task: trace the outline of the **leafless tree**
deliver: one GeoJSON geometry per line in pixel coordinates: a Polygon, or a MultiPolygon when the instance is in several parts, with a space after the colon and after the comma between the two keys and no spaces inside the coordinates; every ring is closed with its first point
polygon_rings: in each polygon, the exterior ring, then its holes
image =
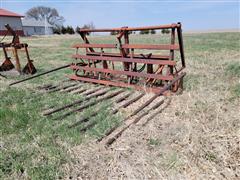
{"type": "Polygon", "coordinates": [[[37,20],[45,20],[46,17],[47,22],[52,25],[57,26],[57,27],[62,26],[62,25],[64,21],[64,17],[59,15],[58,11],[54,8],[46,7],[42,6],[38,6],[30,9],[26,12],[26,17],[29,18],[33,18],[37,20]]]}

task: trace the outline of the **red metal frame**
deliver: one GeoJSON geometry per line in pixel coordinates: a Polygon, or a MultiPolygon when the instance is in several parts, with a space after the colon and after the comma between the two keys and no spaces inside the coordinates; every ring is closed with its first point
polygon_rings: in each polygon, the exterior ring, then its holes
{"type": "MultiPolygon", "coordinates": [[[[107,29],[80,29],[79,33],[84,42],[80,44],[76,44],[72,47],[77,49],[75,54],[71,56],[77,61],[70,67],[76,74],[69,76],[70,79],[94,83],[124,87],[131,87],[140,90],[155,92],[156,93],[160,91],[163,86],[171,82],[175,78],[179,76],[179,72],[185,68],[185,60],[181,24],[182,23],[175,23],[170,25],[139,27],[131,28],[127,27],[107,29]],[[151,30],[153,29],[157,30],[162,29],[172,29],[170,34],[171,38],[169,44],[131,44],[129,40],[130,35],[129,31],[151,30]],[[90,44],[87,35],[91,32],[117,32],[116,38],[118,43],[106,44],[90,44]],[[174,59],[175,51],[179,51],[180,55],[181,65],[174,59]],[[144,50],[151,50],[152,53],[144,54],[134,52],[135,49],[139,51],[144,50]],[[156,49],[157,50],[169,51],[169,54],[155,54],[156,49]],[[119,52],[110,53],[108,52],[104,52],[104,49],[112,49],[119,52]],[[85,54],[80,54],[78,50],[81,48],[86,49],[85,54]],[[178,44],[176,44],[176,36],[178,39],[178,44]]],[[[182,79],[172,85],[171,91],[177,91],[182,85],[182,79]]]]}

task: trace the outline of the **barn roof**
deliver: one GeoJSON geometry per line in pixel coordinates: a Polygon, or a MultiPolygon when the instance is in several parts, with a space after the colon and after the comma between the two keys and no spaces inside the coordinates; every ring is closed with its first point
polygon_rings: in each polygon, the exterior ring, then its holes
{"type": "MultiPolygon", "coordinates": [[[[26,27],[26,26],[31,27],[45,27],[45,21],[40,20],[36,20],[32,18],[26,18],[28,19],[25,18],[23,19],[22,20],[22,25],[26,27]]],[[[50,25],[47,21],[46,24],[46,26],[48,27],[52,27],[54,26],[50,25]]]]}
{"type": "Polygon", "coordinates": [[[13,17],[24,17],[24,16],[10,11],[0,8],[0,16],[13,17]]]}

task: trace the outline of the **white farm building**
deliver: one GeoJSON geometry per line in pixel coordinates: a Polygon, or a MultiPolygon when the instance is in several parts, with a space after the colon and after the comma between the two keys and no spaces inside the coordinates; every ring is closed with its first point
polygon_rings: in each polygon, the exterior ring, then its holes
{"type": "Polygon", "coordinates": [[[24,16],[7,10],[3,9],[0,8],[0,36],[6,35],[7,31],[5,28],[5,24],[9,24],[16,32],[18,35],[23,36],[39,35],[43,35],[47,34],[48,35],[53,34],[53,26],[46,22],[33,19],[28,19],[24,18],[24,16]]]}
{"type": "Polygon", "coordinates": [[[22,23],[24,34],[25,36],[38,35],[48,35],[53,34],[53,26],[48,23],[44,21],[41,21],[33,19],[22,19],[22,23]]]}

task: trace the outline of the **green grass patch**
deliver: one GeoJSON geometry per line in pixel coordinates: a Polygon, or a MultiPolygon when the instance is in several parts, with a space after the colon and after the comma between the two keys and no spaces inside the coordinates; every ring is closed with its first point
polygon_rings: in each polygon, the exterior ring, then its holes
{"type": "Polygon", "coordinates": [[[232,87],[232,93],[234,98],[240,98],[240,84],[238,84],[232,87]]]}
{"type": "Polygon", "coordinates": [[[231,62],[233,63],[229,63],[227,66],[225,72],[226,70],[226,74],[227,74],[234,77],[240,77],[240,62],[231,62]]]}
{"type": "Polygon", "coordinates": [[[149,145],[152,146],[159,146],[161,143],[162,142],[158,139],[152,138],[150,138],[148,142],[149,145]]]}
{"type": "Polygon", "coordinates": [[[0,179],[4,177],[13,177],[15,178],[23,175],[32,179],[56,179],[64,173],[59,170],[60,167],[71,160],[67,152],[69,148],[79,144],[85,141],[85,133],[89,134],[90,136],[97,137],[101,136],[107,129],[119,122],[119,117],[110,114],[109,111],[110,102],[101,105],[97,105],[97,107],[102,106],[97,117],[91,118],[89,122],[96,121],[96,124],[86,132],[81,132],[78,130],[87,124],[84,124],[75,128],[68,128],[68,125],[79,119],[83,114],[87,115],[94,110],[94,107],[88,109],[82,113],[75,113],[67,118],[62,120],[55,120],[50,117],[44,117],[41,113],[43,109],[55,105],[60,106],[81,98],[81,96],[75,95],[75,96],[64,93],[48,93],[40,94],[31,90],[27,90],[19,88],[8,88],[0,91],[0,96],[3,97],[0,106],[0,130],[1,134],[0,143],[1,144],[0,151],[0,179]]]}

